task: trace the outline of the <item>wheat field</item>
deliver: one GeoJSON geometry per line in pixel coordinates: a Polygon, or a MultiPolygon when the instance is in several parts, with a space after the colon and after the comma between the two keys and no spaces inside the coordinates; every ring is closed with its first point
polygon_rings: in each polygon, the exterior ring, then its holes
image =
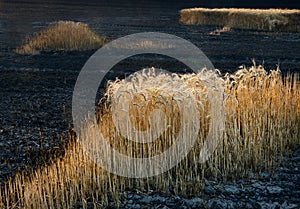
{"type": "MultiPolygon", "coordinates": [[[[95,121],[85,125],[79,133],[69,133],[70,144],[66,145],[65,156],[57,157],[51,164],[32,171],[30,175],[19,173],[1,186],[0,193],[0,208],[71,208],[78,204],[86,208],[99,208],[107,206],[110,201],[119,202],[121,194],[128,190],[137,189],[144,192],[151,191],[163,191],[170,190],[179,195],[193,194],[197,195],[204,189],[204,178],[217,177],[223,179],[251,178],[263,171],[272,171],[277,164],[287,155],[300,145],[300,91],[299,74],[282,75],[279,69],[267,72],[262,66],[253,66],[249,68],[243,67],[233,74],[221,75],[220,71],[213,71],[203,70],[197,74],[187,74],[183,75],[162,73],[152,69],[145,70],[140,74],[134,74],[129,81],[119,80],[109,82],[105,93],[98,106],[95,121]],[[163,152],[175,143],[178,135],[182,135],[186,139],[195,135],[194,129],[185,128],[182,132],[183,121],[191,120],[198,124],[195,144],[186,157],[177,165],[163,174],[146,178],[133,179],[111,174],[100,167],[93,159],[102,156],[91,156],[82,144],[86,139],[91,147],[98,144],[97,140],[106,140],[113,148],[126,155],[134,157],[147,157],[157,155],[163,152]],[[210,109],[212,102],[207,97],[209,90],[205,84],[208,80],[212,80],[224,89],[223,106],[225,110],[221,135],[212,135],[218,138],[218,144],[212,155],[204,162],[199,160],[199,154],[207,138],[216,110],[210,109]],[[157,139],[149,143],[137,143],[127,139],[131,137],[138,141],[150,135],[157,139]],[[182,105],[191,104],[195,114],[182,114],[182,105]],[[161,117],[162,112],[164,116],[164,123],[152,124],[156,117],[161,117]],[[117,119],[122,116],[127,117],[128,126],[124,126],[117,119]],[[186,103],[188,98],[194,98],[186,103]],[[142,131],[136,134],[136,130],[142,131]]],[[[129,169],[124,166],[124,170],[129,169]]]]}

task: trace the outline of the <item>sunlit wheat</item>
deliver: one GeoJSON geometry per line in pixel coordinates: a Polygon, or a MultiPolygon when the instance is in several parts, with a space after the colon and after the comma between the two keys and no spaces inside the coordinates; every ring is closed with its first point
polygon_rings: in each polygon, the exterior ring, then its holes
{"type": "MultiPolygon", "coordinates": [[[[267,72],[260,66],[254,66],[250,68],[243,67],[233,74],[226,74],[222,78],[218,72],[208,73],[204,70],[197,74],[189,74],[183,75],[155,74],[155,70],[151,69],[128,80],[118,80],[110,82],[97,110],[97,120],[93,123],[85,125],[77,136],[70,134],[71,142],[66,148],[66,154],[53,161],[51,165],[40,168],[34,171],[28,177],[23,173],[18,174],[7,182],[3,184],[0,190],[0,208],[71,208],[75,205],[81,205],[85,208],[99,208],[106,205],[111,201],[119,202],[125,190],[154,191],[171,191],[176,194],[182,195],[189,194],[198,194],[203,188],[204,178],[216,177],[227,179],[253,176],[267,170],[271,171],[281,160],[284,155],[288,155],[293,149],[300,146],[300,90],[298,74],[290,74],[284,77],[278,69],[267,72]],[[141,157],[153,156],[163,152],[173,144],[182,125],[182,118],[199,120],[199,129],[195,145],[184,160],[170,170],[157,176],[140,179],[132,179],[111,174],[104,170],[96,163],[91,160],[94,156],[88,155],[79,140],[89,140],[96,145],[99,143],[89,139],[98,139],[96,135],[102,134],[102,140],[106,140],[115,149],[128,156],[141,157]],[[216,82],[224,88],[225,127],[216,149],[212,156],[204,163],[199,161],[199,155],[207,136],[214,113],[210,108],[211,101],[207,100],[208,89],[205,84],[207,77],[214,78],[216,82]],[[182,115],[179,101],[185,99],[185,95],[193,95],[198,115],[182,115]],[[123,116],[128,113],[128,132],[123,132],[125,127],[118,127],[117,117],[123,116]],[[142,139],[150,134],[159,138],[149,143],[138,143],[127,139],[133,137],[138,141],[142,139]],[[153,122],[157,116],[164,118],[163,122],[157,124],[160,128],[156,127],[153,122]],[[126,105],[119,104],[122,100],[127,101],[126,105]],[[131,97],[122,96],[127,94],[131,97]],[[158,133],[154,132],[158,128],[158,133]]],[[[186,129],[185,137],[193,134],[186,129]]]]}
{"type": "Polygon", "coordinates": [[[300,32],[299,18],[300,10],[294,9],[257,9],[235,8],[192,8],[190,9],[184,9],[180,11],[180,22],[187,24],[208,25],[221,26],[225,26],[230,28],[249,29],[256,30],[279,31],[285,31],[300,32]]]}
{"type": "Polygon", "coordinates": [[[66,21],[60,21],[51,24],[46,28],[35,34],[31,37],[22,45],[15,50],[17,54],[36,54],[42,51],[61,50],[68,51],[79,50],[83,50],[98,49],[106,42],[105,38],[99,36],[89,29],[88,25],[80,22],[66,21]]]}

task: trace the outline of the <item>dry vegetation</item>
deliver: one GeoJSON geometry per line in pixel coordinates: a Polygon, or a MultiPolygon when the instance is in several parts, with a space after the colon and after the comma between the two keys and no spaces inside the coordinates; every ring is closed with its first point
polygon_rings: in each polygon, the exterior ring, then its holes
{"type": "Polygon", "coordinates": [[[135,40],[134,45],[132,42],[126,43],[128,42],[121,42],[123,43],[117,42],[118,43],[112,42],[111,41],[111,46],[115,47],[118,49],[168,49],[175,48],[175,46],[170,44],[162,43],[164,42],[158,43],[156,43],[151,40],[143,40],[139,41],[135,40]]]}
{"type": "Polygon", "coordinates": [[[230,32],[231,28],[227,26],[225,26],[219,29],[217,29],[215,30],[210,32],[210,35],[221,35],[223,33],[230,32]]]}
{"type": "MultiPolygon", "coordinates": [[[[167,172],[158,176],[141,179],[130,179],[109,174],[103,170],[96,164],[90,161],[79,143],[74,141],[67,148],[65,156],[57,159],[50,165],[36,170],[28,177],[21,173],[0,188],[0,208],[70,208],[76,204],[97,208],[105,206],[111,197],[118,202],[122,192],[129,189],[137,189],[144,192],[151,190],[158,191],[170,190],[178,194],[198,194],[203,188],[204,177],[238,178],[243,177],[250,177],[264,170],[271,170],[280,161],[282,156],[289,153],[291,149],[300,145],[300,90],[299,75],[294,74],[283,77],[278,69],[268,73],[260,66],[254,66],[249,69],[243,68],[233,74],[220,75],[203,71],[198,74],[178,75],[159,74],[155,79],[155,72],[142,74],[134,78],[128,84],[123,80],[118,80],[110,83],[98,112],[98,124],[100,124],[100,131],[108,142],[117,150],[130,156],[142,157],[154,155],[162,152],[171,146],[180,129],[182,119],[191,119],[198,118],[200,127],[195,146],[182,162],[167,172]],[[224,87],[226,95],[224,101],[226,111],[225,116],[225,128],[216,150],[206,163],[199,163],[199,152],[202,147],[209,128],[209,123],[214,116],[213,111],[209,111],[210,103],[205,96],[208,92],[204,84],[209,76],[224,87]],[[115,102],[120,99],[129,106],[129,120],[134,127],[139,130],[151,130],[151,111],[158,109],[166,114],[165,131],[158,137],[158,141],[146,144],[129,142],[122,134],[117,131],[114,121],[112,111],[119,107],[115,102]],[[179,101],[185,97],[188,92],[194,96],[199,116],[179,114],[181,110],[179,101]],[[131,101],[127,97],[117,96],[120,88],[126,91],[125,95],[130,95],[131,101]]],[[[92,124],[88,124],[79,135],[80,140],[92,139],[99,134],[99,128],[92,124]]],[[[187,131],[185,137],[194,134],[187,131]]],[[[91,143],[98,143],[92,140],[91,143]]]]}
{"type": "Polygon", "coordinates": [[[268,31],[281,31],[300,32],[300,10],[276,9],[246,9],[224,8],[217,9],[199,8],[194,8],[190,9],[184,9],[180,11],[180,22],[187,24],[207,25],[224,26],[241,29],[265,30],[268,31]]]}
{"type": "Polygon", "coordinates": [[[97,49],[101,47],[105,42],[105,38],[99,36],[89,29],[88,25],[80,22],[66,21],[61,21],[54,23],[50,24],[47,28],[35,34],[26,41],[23,45],[16,49],[16,53],[23,54],[36,54],[42,51],[61,50],[67,51],[78,50],[84,50],[97,49]]]}

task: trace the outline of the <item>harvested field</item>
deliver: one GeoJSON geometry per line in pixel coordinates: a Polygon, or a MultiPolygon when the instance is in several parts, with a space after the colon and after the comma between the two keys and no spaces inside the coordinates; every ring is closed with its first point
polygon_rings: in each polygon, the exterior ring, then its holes
{"type": "MultiPolygon", "coordinates": [[[[257,8],[281,8],[300,9],[300,3],[271,0],[257,2],[237,1],[201,1],[201,5],[196,0],[176,1],[101,1],[91,0],[87,2],[82,0],[75,1],[33,0],[28,1],[4,0],[0,2],[0,94],[2,99],[0,103],[0,208],[140,208],[222,208],[300,208],[300,155],[299,142],[287,136],[294,135],[300,132],[289,132],[288,126],[299,130],[299,111],[299,107],[286,105],[298,102],[295,91],[275,91],[283,86],[280,79],[276,81],[277,73],[270,75],[270,70],[279,66],[286,85],[287,80],[292,80],[288,75],[299,75],[300,63],[300,33],[250,30],[244,30],[221,26],[211,26],[185,25],[178,22],[180,9],[197,7],[216,8],[224,7],[257,8]],[[175,35],[190,41],[203,50],[217,69],[220,69],[228,92],[235,92],[235,97],[228,98],[231,112],[237,108],[226,120],[226,130],[231,130],[230,126],[234,128],[220,144],[213,159],[207,162],[210,167],[206,167],[205,176],[200,176],[202,165],[198,163],[199,177],[198,182],[190,181],[188,173],[195,177],[196,166],[185,168],[193,160],[194,152],[178,167],[166,174],[164,184],[158,184],[164,178],[156,178],[159,189],[144,182],[121,178],[108,174],[87,159],[83,153],[80,144],[75,143],[73,135],[68,132],[72,127],[71,107],[73,89],[82,66],[95,51],[48,49],[26,55],[15,53],[15,49],[52,24],[60,20],[86,23],[93,32],[110,40],[138,32],[157,31],[175,35]],[[239,65],[252,66],[252,58],[267,71],[267,75],[273,78],[274,91],[253,91],[252,87],[260,89],[268,88],[268,78],[259,70],[257,78],[243,70],[236,74],[239,65]],[[176,185],[164,190],[172,181],[173,176],[167,176],[180,170],[176,185]],[[252,86],[254,80],[260,80],[262,85],[252,86]],[[254,124],[267,124],[258,130],[254,124]],[[279,130],[281,134],[278,138],[272,130],[279,130]],[[285,99],[279,100],[283,92],[287,93],[285,99]],[[272,97],[272,104],[262,105],[272,97]],[[255,136],[254,144],[250,143],[251,136],[255,136]],[[283,154],[272,158],[277,151],[283,154]],[[242,106],[251,103],[250,108],[242,106]],[[257,110],[254,104],[261,104],[257,110]],[[273,142],[273,146],[263,146],[273,142]],[[287,121],[290,116],[295,119],[287,121]],[[232,126],[233,121],[239,122],[232,126]],[[235,99],[241,102],[235,104],[235,99]]],[[[121,80],[133,73],[144,68],[154,67],[172,72],[186,74],[190,72],[184,64],[165,56],[146,54],[127,58],[113,67],[99,87],[99,93],[103,92],[106,81],[113,80],[117,77],[121,80]]],[[[164,108],[170,99],[164,90],[166,102],[159,101],[148,92],[143,91],[134,98],[134,103],[142,102],[140,106],[132,103],[130,111],[140,113],[130,119],[135,127],[147,128],[150,123],[139,116],[154,108],[161,108],[172,114],[171,108],[164,108]],[[149,98],[148,106],[142,101],[145,92],[149,98]]],[[[175,128],[166,132],[175,135],[178,126],[176,120],[171,122],[175,128]]],[[[115,145],[120,151],[126,151],[123,146],[125,142],[121,140],[115,145]]],[[[158,47],[148,41],[140,42],[142,46],[158,47]]],[[[102,112],[107,114],[106,126],[112,125],[109,112],[102,112]]],[[[138,156],[144,154],[142,148],[131,154],[138,156]]],[[[137,47],[124,44],[124,48],[134,49],[137,47]]],[[[299,84],[295,88],[299,94],[299,84]]],[[[158,148],[164,144],[156,143],[158,148]]]]}

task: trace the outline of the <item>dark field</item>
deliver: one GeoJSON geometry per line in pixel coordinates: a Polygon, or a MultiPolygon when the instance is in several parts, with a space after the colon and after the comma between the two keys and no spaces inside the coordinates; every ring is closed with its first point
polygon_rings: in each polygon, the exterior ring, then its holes
{"type": "MultiPolygon", "coordinates": [[[[62,154],[68,129],[72,127],[71,106],[73,89],[78,75],[84,64],[95,51],[73,52],[62,52],[56,51],[42,53],[38,55],[17,55],[12,50],[18,46],[31,34],[38,31],[54,21],[63,20],[80,21],[86,23],[98,34],[112,40],[132,33],[152,31],[172,34],[188,40],[200,48],[217,68],[223,73],[228,72],[234,72],[241,65],[252,66],[252,57],[257,64],[261,64],[268,70],[275,69],[278,65],[283,73],[294,72],[300,72],[300,34],[275,32],[239,30],[234,29],[220,35],[209,35],[218,27],[206,26],[187,26],[179,23],[179,9],[196,6],[217,7],[250,7],[250,3],[234,1],[223,3],[216,1],[204,3],[191,2],[173,3],[169,1],[138,1],[131,3],[124,1],[91,1],[87,3],[80,1],[47,1],[43,3],[36,1],[7,1],[0,1],[0,152],[0,184],[20,170],[34,168],[55,155],[62,154]]],[[[253,191],[248,190],[240,195],[220,189],[212,193],[208,191],[203,197],[207,199],[222,196],[233,202],[247,201],[246,196],[252,195],[252,202],[267,202],[272,203],[277,202],[282,205],[286,200],[288,204],[294,204],[295,208],[299,207],[300,187],[300,159],[298,150],[279,167],[274,174],[264,174],[258,183],[254,180],[238,182],[239,185],[250,185],[253,191]],[[282,192],[266,192],[270,186],[274,185],[283,188],[282,192]],[[264,189],[252,187],[256,183],[262,185],[264,189]]],[[[155,55],[143,55],[124,60],[113,68],[105,79],[123,78],[133,72],[146,67],[156,67],[175,72],[183,72],[190,71],[185,66],[172,59],[155,55]]],[[[283,4],[265,1],[252,7],[270,7],[299,8],[297,1],[283,4]]],[[[181,206],[185,200],[180,199],[177,204],[168,207],[181,206]]],[[[224,188],[218,187],[216,182],[213,188],[224,188]]],[[[142,201],[142,196],[136,202],[142,201]]]]}

